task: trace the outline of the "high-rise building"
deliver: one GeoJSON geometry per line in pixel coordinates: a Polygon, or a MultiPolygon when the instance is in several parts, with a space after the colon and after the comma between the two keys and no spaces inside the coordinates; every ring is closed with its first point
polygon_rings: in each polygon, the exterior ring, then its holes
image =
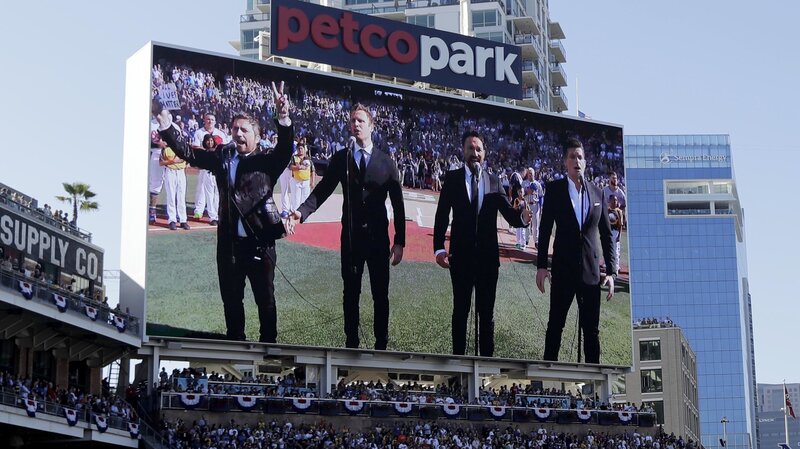
{"type": "Polygon", "coordinates": [[[682,329],[697,358],[697,366],[701,438],[704,447],[718,447],[725,432],[729,448],[751,449],[757,442],[756,387],[750,298],[747,273],[743,210],[740,206],[732,163],[729,135],[673,135],[651,136],[625,136],[626,186],[629,198],[628,205],[632,308],[633,319],[669,319],[682,329]]]}
{"type": "MultiPolygon", "coordinates": [[[[566,61],[565,51],[561,41],[565,36],[560,24],[550,20],[548,0],[442,0],[314,0],[310,2],[385,18],[519,46],[522,54],[522,66],[523,100],[508,100],[501,98],[489,98],[495,101],[506,101],[532,109],[555,112],[565,112],[568,108],[567,96],[563,89],[567,84],[567,77],[563,65],[566,61]]],[[[240,18],[240,40],[231,42],[241,56],[257,59],[265,55],[266,39],[259,43],[259,35],[270,31],[271,0],[247,0],[246,11],[240,18]]]]}
{"type": "Polygon", "coordinates": [[[784,392],[788,392],[789,400],[796,417],[800,418],[800,383],[788,383],[784,384],[758,384],[758,410],[759,436],[758,447],[765,448],[775,447],[787,441],[786,434],[788,429],[790,447],[800,447],[800,419],[788,417],[785,419],[784,413],[789,413],[784,410],[786,397],[784,392]]]}

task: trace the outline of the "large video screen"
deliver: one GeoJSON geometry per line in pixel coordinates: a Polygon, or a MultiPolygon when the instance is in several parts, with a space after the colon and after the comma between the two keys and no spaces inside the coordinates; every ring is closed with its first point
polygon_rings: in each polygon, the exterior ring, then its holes
{"type": "MultiPolygon", "coordinates": [[[[273,342],[318,347],[345,347],[442,354],[462,353],[503,358],[542,360],[551,302],[549,282],[543,295],[536,285],[538,251],[553,252],[553,242],[537,249],[537,228],[549,182],[565,178],[563,147],[569,137],[582,141],[586,160],[585,180],[621,197],[614,209],[609,209],[605,193],[589,202],[609,217],[620,260],[614,298],[600,304],[600,364],[631,365],[631,314],[624,200],[623,134],[621,127],[523,108],[293,67],[154,45],[150,70],[151,90],[149,172],[140,174],[148,189],[145,290],[147,334],[273,342]],[[491,246],[496,232],[499,266],[491,250],[470,260],[472,277],[481,285],[479,298],[464,297],[464,276],[451,276],[455,265],[468,263],[455,257],[447,235],[444,249],[452,251],[449,270],[436,263],[434,240],[437,205],[447,196],[451,205],[446,222],[463,228],[456,216],[470,204],[461,136],[476,131],[485,149],[479,194],[483,197],[477,221],[478,246],[491,246]],[[294,234],[276,240],[273,249],[251,226],[245,210],[260,210],[267,219],[281,212],[306,211],[294,234]],[[355,105],[362,105],[360,120],[372,123],[370,156],[358,150],[366,140],[354,138],[355,105]],[[277,126],[278,115],[272,82],[290,102],[291,134],[277,126]],[[509,225],[505,201],[518,208],[509,220],[515,221],[526,207],[532,211],[533,223],[523,233],[509,225]],[[402,244],[402,260],[394,266],[392,246],[402,244]],[[272,199],[241,197],[267,191],[273,182],[272,199]],[[164,137],[165,120],[169,120],[175,141],[164,137]],[[247,152],[248,132],[255,133],[253,153],[247,152]],[[496,276],[494,304],[486,297],[496,276]],[[388,270],[388,302],[382,298],[388,270]]],[[[577,303],[573,299],[564,323],[558,360],[577,362],[581,338],[577,303]]]]}

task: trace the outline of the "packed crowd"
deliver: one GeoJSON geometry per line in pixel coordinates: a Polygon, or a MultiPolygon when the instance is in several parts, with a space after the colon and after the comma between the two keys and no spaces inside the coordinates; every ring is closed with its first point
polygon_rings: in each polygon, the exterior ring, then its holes
{"type": "MultiPolygon", "coordinates": [[[[444,172],[460,167],[461,148],[458,137],[468,130],[478,131],[484,138],[488,148],[487,168],[502,178],[510,179],[513,172],[531,167],[534,180],[543,183],[561,178],[562,138],[578,133],[569,129],[541,129],[512,117],[477,117],[466,112],[417,107],[411,108],[396,101],[375,97],[367,101],[376,118],[373,141],[377,147],[391,155],[397,163],[401,178],[406,187],[439,190],[444,172]]],[[[210,72],[164,62],[152,67],[152,85],[156,103],[160,100],[159,91],[173,82],[180,101],[180,110],[175,110],[176,121],[190,137],[201,127],[203,114],[214,113],[220,130],[229,135],[228,125],[234,111],[247,111],[260,119],[262,133],[260,144],[264,150],[270,149],[274,128],[271,124],[274,106],[269,90],[269,83],[227,74],[220,79],[210,72]]],[[[293,118],[297,142],[305,142],[312,156],[323,160],[347,146],[350,97],[335,89],[321,90],[290,84],[289,89],[296,108],[293,118]]],[[[587,177],[602,187],[608,185],[609,173],[623,174],[623,160],[621,135],[608,135],[608,130],[581,136],[587,159],[587,177]]],[[[620,176],[620,185],[624,187],[624,179],[620,176]]]]}
{"type": "Polygon", "coordinates": [[[651,318],[644,318],[633,322],[634,329],[653,328],[664,328],[675,327],[674,323],[669,317],[663,318],[649,317],[651,318]]]}
{"type": "Polygon", "coordinates": [[[38,202],[34,199],[4,187],[0,189],[0,198],[5,203],[13,206],[18,210],[29,214],[42,221],[47,222],[66,231],[77,234],[83,238],[90,239],[86,233],[80,232],[74,220],[70,218],[68,213],[62,210],[54,210],[48,203],[42,207],[38,207],[38,202]]]}
{"type": "Polygon", "coordinates": [[[607,432],[596,432],[589,430],[584,434],[548,431],[545,427],[527,432],[516,426],[481,425],[475,426],[438,421],[423,421],[412,423],[381,424],[367,430],[357,430],[346,427],[337,427],[332,423],[321,421],[317,423],[296,425],[288,421],[260,421],[254,425],[238,423],[234,420],[225,425],[208,424],[204,418],[190,424],[179,419],[174,422],[161,421],[161,431],[171,449],[247,449],[256,448],[297,449],[301,448],[400,449],[443,449],[448,448],[479,449],[697,449],[701,446],[695,441],[670,434],[661,433],[654,436],[641,434],[634,430],[607,432]]]}
{"type": "Polygon", "coordinates": [[[102,394],[96,395],[90,394],[75,386],[64,388],[42,379],[35,380],[29,377],[24,378],[7,371],[0,371],[0,390],[4,393],[14,394],[24,401],[31,398],[39,402],[48,402],[58,404],[64,407],[76,410],[78,416],[86,420],[89,413],[111,417],[117,417],[127,420],[138,421],[135,410],[121,397],[110,392],[106,388],[102,394]]]}

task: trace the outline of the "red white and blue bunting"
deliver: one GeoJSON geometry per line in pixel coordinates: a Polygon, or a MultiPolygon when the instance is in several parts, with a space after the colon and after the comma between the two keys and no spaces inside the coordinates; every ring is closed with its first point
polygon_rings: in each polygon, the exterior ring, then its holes
{"type": "Polygon", "coordinates": [[[590,421],[592,414],[592,412],[588,410],[578,410],[577,412],[577,416],[580,421],[584,423],[586,423],[590,421]]]}
{"type": "Polygon", "coordinates": [[[123,333],[126,329],[126,320],[122,317],[115,315],[114,318],[114,324],[118,331],[123,333]]]}
{"type": "Polygon", "coordinates": [[[85,305],[85,312],[88,318],[89,317],[92,321],[96,321],[98,312],[96,308],[88,305],[85,305]]]}
{"type": "Polygon", "coordinates": [[[30,283],[23,281],[20,280],[18,284],[18,288],[24,298],[28,300],[32,299],[33,293],[32,285],[30,283]]]}
{"type": "Polygon", "coordinates": [[[491,415],[497,420],[503,419],[506,416],[507,412],[507,407],[503,406],[489,406],[487,407],[491,415]]]}
{"type": "Polygon", "coordinates": [[[34,417],[36,416],[37,404],[36,400],[32,399],[26,399],[25,401],[26,411],[28,416],[30,417],[34,417]]]}
{"type": "Polygon", "coordinates": [[[107,418],[103,416],[99,415],[94,415],[95,419],[95,423],[100,433],[104,433],[107,430],[108,426],[107,418]]]}
{"type": "Polygon", "coordinates": [[[128,423],[128,428],[130,435],[131,439],[137,439],[139,435],[139,424],[131,422],[128,423]]]}
{"type": "Polygon", "coordinates": [[[241,410],[248,411],[252,410],[257,404],[257,397],[251,396],[236,396],[238,406],[241,410]]]}
{"type": "Polygon", "coordinates": [[[186,409],[193,409],[199,405],[201,399],[201,395],[197,394],[189,393],[183,393],[178,396],[180,396],[180,400],[186,409]]]}
{"type": "Polygon", "coordinates": [[[66,312],[68,304],[67,300],[64,296],[54,293],[53,294],[53,301],[59,311],[59,312],[63,313],[66,312]]]}
{"type": "Polygon", "coordinates": [[[394,405],[395,412],[402,416],[405,416],[411,413],[413,409],[413,407],[411,403],[403,402],[395,402],[394,405]]]}
{"type": "Polygon", "coordinates": [[[630,412],[624,411],[619,411],[618,414],[619,421],[624,424],[627,424],[631,422],[633,416],[630,412]]]}
{"type": "Polygon", "coordinates": [[[298,412],[303,413],[311,407],[312,403],[311,399],[303,398],[293,398],[292,403],[293,408],[298,412]]]}
{"type": "Polygon", "coordinates": [[[544,422],[548,420],[550,418],[552,411],[548,408],[534,408],[534,413],[538,421],[544,422]]]}
{"type": "Polygon", "coordinates": [[[64,408],[65,417],[68,425],[71,427],[76,425],[78,420],[78,418],[77,413],[75,409],[64,408]]]}
{"type": "Polygon", "coordinates": [[[364,401],[360,400],[348,400],[344,402],[346,410],[352,415],[360,413],[364,408],[364,401]]]}
{"type": "Polygon", "coordinates": [[[445,404],[441,407],[446,415],[451,418],[457,417],[460,413],[461,409],[459,405],[455,404],[445,404]]]}

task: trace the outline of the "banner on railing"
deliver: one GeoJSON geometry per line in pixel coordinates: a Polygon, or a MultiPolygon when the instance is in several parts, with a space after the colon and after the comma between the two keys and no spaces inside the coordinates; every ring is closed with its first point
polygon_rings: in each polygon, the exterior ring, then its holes
{"type": "Polygon", "coordinates": [[[292,398],[292,407],[299,413],[305,413],[311,407],[312,403],[311,399],[303,398],[292,398]]]}
{"type": "Polygon", "coordinates": [[[500,420],[506,417],[507,411],[507,407],[503,406],[487,406],[488,409],[493,418],[497,420],[500,420]]]}
{"type": "Polygon", "coordinates": [[[78,418],[77,413],[75,409],[64,408],[65,417],[68,425],[71,427],[76,425],[78,420],[78,418]]]}
{"type": "Polygon", "coordinates": [[[18,282],[18,288],[23,297],[27,300],[31,300],[33,296],[33,293],[32,284],[29,283],[21,280],[19,281],[18,282]]]}
{"type": "Polygon", "coordinates": [[[588,410],[578,410],[577,413],[578,420],[583,423],[587,423],[591,420],[592,414],[592,412],[588,410]]]}
{"type": "Polygon", "coordinates": [[[128,423],[128,428],[130,435],[131,439],[137,439],[139,435],[139,424],[131,422],[128,423]]]}
{"type": "Polygon", "coordinates": [[[85,305],[85,312],[88,318],[89,317],[92,321],[96,321],[98,312],[97,308],[87,305],[85,305]]]}
{"type": "Polygon", "coordinates": [[[96,427],[100,433],[104,433],[107,430],[108,426],[107,418],[103,416],[99,415],[94,415],[96,427]]]}
{"type": "Polygon", "coordinates": [[[60,313],[61,312],[62,313],[66,312],[68,304],[67,300],[64,296],[54,293],[52,294],[53,298],[53,301],[60,313]]]}
{"type": "Polygon", "coordinates": [[[619,411],[618,414],[618,418],[620,423],[625,425],[630,424],[633,416],[632,413],[625,411],[619,411]]]}
{"type": "Polygon", "coordinates": [[[32,399],[26,399],[25,402],[27,415],[30,417],[34,417],[36,416],[37,404],[36,400],[32,399]]]}
{"type": "Polygon", "coordinates": [[[395,404],[394,402],[394,407],[397,414],[401,416],[405,416],[409,415],[412,411],[413,407],[411,403],[403,402],[396,402],[395,404]]]}
{"type": "Polygon", "coordinates": [[[126,321],[123,317],[116,315],[114,317],[114,324],[118,331],[121,332],[125,332],[126,328],[126,321]]]}
{"type": "Polygon", "coordinates": [[[547,421],[550,418],[551,414],[551,410],[548,408],[537,408],[533,410],[538,421],[543,422],[547,421]]]}
{"type": "Polygon", "coordinates": [[[457,404],[443,404],[442,409],[444,413],[447,417],[451,419],[456,418],[460,415],[461,407],[457,404]]]}
{"type": "Polygon", "coordinates": [[[251,396],[236,396],[237,402],[240,409],[244,411],[249,411],[253,409],[257,404],[257,397],[251,396]]]}
{"type": "Polygon", "coordinates": [[[355,415],[361,412],[364,408],[364,400],[349,400],[344,402],[344,405],[348,413],[352,415],[355,415]]]}
{"type": "Polygon", "coordinates": [[[183,405],[185,409],[193,409],[198,406],[201,400],[201,395],[192,393],[183,393],[178,396],[180,396],[180,400],[183,405]]]}

